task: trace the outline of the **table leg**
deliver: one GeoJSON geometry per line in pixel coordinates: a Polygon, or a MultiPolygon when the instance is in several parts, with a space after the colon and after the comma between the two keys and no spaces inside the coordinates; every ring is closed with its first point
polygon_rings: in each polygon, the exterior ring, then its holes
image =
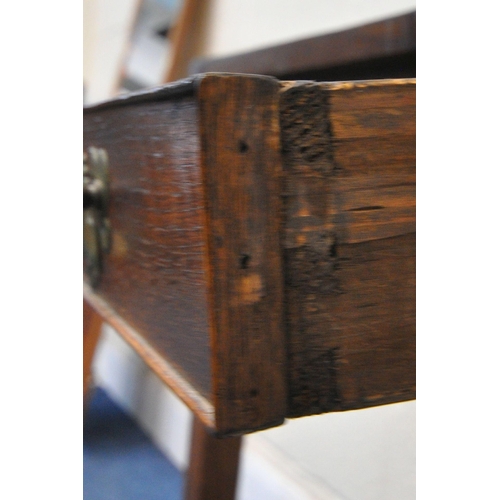
{"type": "Polygon", "coordinates": [[[85,401],[91,382],[91,367],[95,348],[100,336],[101,328],[103,321],[96,311],[84,300],[83,303],[83,396],[85,401]]]}
{"type": "Polygon", "coordinates": [[[189,469],[187,473],[184,500],[234,500],[238,471],[240,450],[242,438],[238,437],[217,438],[210,434],[198,418],[194,415],[189,469]]]}

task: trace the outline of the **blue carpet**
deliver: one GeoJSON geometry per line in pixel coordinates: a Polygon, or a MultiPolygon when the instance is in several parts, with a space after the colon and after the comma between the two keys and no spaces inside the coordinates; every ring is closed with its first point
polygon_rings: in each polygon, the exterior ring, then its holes
{"type": "Polygon", "coordinates": [[[153,445],[149,439],[137,426],[106,394],[102,389],[96,388],[85,414],[83,436],[83,468],[84,500],[180,500],[182,496],[182,473],[153,445]]]}

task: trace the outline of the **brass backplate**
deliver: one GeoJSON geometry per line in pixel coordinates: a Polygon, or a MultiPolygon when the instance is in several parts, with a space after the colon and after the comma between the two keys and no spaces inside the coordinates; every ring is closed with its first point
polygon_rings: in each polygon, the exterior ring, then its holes
{"type": "Polygon", "coordinates": [[[110,251],[111,241],[111,231],[108,217],[109,197],[109,171],[108,156],[105,150],[101,148],[89,147],[83,156],[83,251],[84,275],[93,288],[97,286],[101,277],[104,266],[104,255],[110,251]]]}

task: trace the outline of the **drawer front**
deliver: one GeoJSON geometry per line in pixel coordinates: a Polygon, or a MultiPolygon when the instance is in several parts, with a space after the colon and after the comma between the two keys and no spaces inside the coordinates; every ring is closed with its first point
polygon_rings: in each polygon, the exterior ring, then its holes
{"type": "Polygon", "coordinates": [[[281,163],[279,144],[278,82],[272,78],[219,76],[196,78],[159,91],[107,103],[87,109],[84,114],[84,146],[105,149],[108,156],[110,177],[109,216],[112,243],[109,254],[104,255],[101,279],[93,289],[87,283],[86,296],[132,345],[155,371],[198,415],[205,423],[221,434],[236,433],[282,424],[286,412],[283,277],[279,239],[281,163]]]}

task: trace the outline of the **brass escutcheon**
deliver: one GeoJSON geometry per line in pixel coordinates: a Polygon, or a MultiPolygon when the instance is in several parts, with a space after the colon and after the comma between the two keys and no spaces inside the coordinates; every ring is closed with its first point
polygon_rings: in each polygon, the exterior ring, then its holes
{"type": "Polygon", "coordinates": [[[111,240],[110,224],[108,217],[109,195],[109,177],[108,156],[105,150],[101,148],[90,147],[83,155],[83,249],[84,275],[93,288],[98,285],[103,269],[103,260],[104,254],[110,252],[111,240]]]}

